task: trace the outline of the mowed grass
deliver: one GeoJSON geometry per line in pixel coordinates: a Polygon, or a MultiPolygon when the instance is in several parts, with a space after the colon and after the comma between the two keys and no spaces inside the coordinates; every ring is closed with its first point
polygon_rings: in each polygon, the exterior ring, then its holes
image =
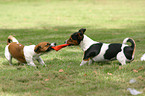
{"type": "Polygon", "coordinates": [[[139,96],[145,96],[145,62],[141,62],[140,58],[145,52],[145,1],[143,0],[77,0],[10,0],[0,0],[0,95],[3,96],[129,96],[130,94],[127,90],[127,88],[134,88],[139,91],[144,92],[139,96]],[[42,66],[35,61],[35,63],[38,67],[38,69],[30,66],[18,65],[16,60],[13,59],[13,66],[10,66],[4,56],[4,49],[6,45],[7,37],[10,35],[14,35],[19,41],[21,43],[25,45],[36,44],[43,41],[54,42],[58,45],[63,44],[65,40],[69,38],[72,33],[77,31],[81,28],[86,28],[87,30],[85,34],[95,40],[99,42],[114,43],[122,43],[123,39],[127,37],[133,38],[136,42],[136,47],[135,60],[132,62],[124,66],[120,66],[118,61],[105,62],[101,63],[95,62],[89,66],[90,65],[79,66],[83,57],[83,51],[77,46],[68,47],[64,48],[57,52],[53,51],[41,56],[47,66],[45,67],[42,66]],[[133,84],[129,84],[129,80],[134,79],[138,82],[133,84]]]}

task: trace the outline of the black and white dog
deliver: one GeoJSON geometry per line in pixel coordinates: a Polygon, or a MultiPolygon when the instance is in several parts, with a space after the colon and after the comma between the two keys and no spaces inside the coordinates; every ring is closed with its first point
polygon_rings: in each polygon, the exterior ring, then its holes
{"type": "Polygon", "coordinates": [[[77,32],[73,33],[67,41],[66,39],[66,43],[72,45],[80,45],[81,48],[84,52],[84,56],[82,61],[80,65],[81,66],[87,63],[87,61],[90,65],[92,62],[93,61],[106,61],[113,60],[117,59],[122,65],[126,65],[126,62],[130,62],[130,61],[134,60],[135,49],[136,45],[134,40],[130,38],[125,38],[123,42],[123,44],[118,43],[114,43],[108,44],[94,41],[84,34],[86,30],[86,29],[81,28],[83,29],[81,29],[77,32]],[[131,46],[130,46],[125,43],[130,42],[131,44],[131,46]]]}

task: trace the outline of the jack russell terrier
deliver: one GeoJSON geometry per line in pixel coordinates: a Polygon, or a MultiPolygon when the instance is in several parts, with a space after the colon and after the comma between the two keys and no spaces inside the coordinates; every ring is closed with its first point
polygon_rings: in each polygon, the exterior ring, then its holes
{"type": "Polygon", "coordinates": [[[8,38],[7,42],[7,46],[5,48],[5,56],[9,62],[10,65],[12,65],[12,57],[16,59],[19,63],[26,63],[31,66],[36,66],[33,61],[33,60],[37,60],[40,64],[45,65],[44,61],[41,59],[40,55],[41,55],[48,52],[52,50],[52,48],[51,47],[56,45],[56,43],[51,43],[51,44],[48,42],[42,42],[37,45],[33,45],[25,46],[19,43],[17,39],[14,37],[10,35],[8,38]]]}
{"type": "Polygon", "coordinates": [[[84,52],[84,56],[82,61],[80,65],[81,66],[87,63],[87,61],[90,65],[92,62],[93,61],[106,61],[113,60],[117,59],[122,65],[126,65],[126,62],[130,62],[130,61],[134,60],[135,49],[136,45],[134,40],[130,38],[125,38],[123,42],[123,44],[117,43],[112,43],[108,44],[94,41],[84,34],[86,30],[86,29],[81,28],[83,29],[81,29],[77,32],[73,33],[67,41],[66,39],[66,44],[75,45],[80,45],[81,48],[84,52]],[[131,46],[130,46],[125,43],[130,42],[131,44],[131,46]]]}

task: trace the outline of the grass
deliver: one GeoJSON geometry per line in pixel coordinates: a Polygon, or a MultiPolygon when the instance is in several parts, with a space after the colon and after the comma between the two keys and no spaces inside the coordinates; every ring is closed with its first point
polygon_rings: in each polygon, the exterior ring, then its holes
{"type": "Polygon", "coordinates": [[[141,0],[98,0],[70,0],[72,1],[64,0],[0,0],[0,43],[0,95],[3,96],[69,96],[113,96],[130,96],[130,94],[127,90],[127,88],[133,88],[144,93],[139,96],[145,96],[145,62],[141,62],[140,58],[145,52],[145,10],[145,1],[141,0]],[[95,63],[89,66],[85,65],[81,67],[79,65],[83,56],[83,51],[77,46],[71,47],[67,47],[57,52],[53,51],[47,54],[41,56],[46,64],[48,66],[44,67],[42,66],[35,61],[35,63],[38,67],[38,69],[28,66],[18,65],[16,60],[13,60],[13,66],[9,66],[8,62],[4,56],[4,50],[6,43],[7,38],[10,34],[15,36],[19,41],[21,43],[25,45],[36,44],[43,41],[56,42],[59,46],[59,44],[63,44],[65,40],[69,38],[70,34],[79,30],[81,28],[87,28],[86,34],[94,40],[101,42],[112,43],[114,42],[121,43],[125,37],[132,37],[136,41],[137,49],[136,47],[135,59],[134,61],[124,66],[119,66],[118,61],[109,62],[103,63],[95,63]],[[133,78],[137,80],[137,82],[133,84],[129,84],[129,81],[133,78]]]}

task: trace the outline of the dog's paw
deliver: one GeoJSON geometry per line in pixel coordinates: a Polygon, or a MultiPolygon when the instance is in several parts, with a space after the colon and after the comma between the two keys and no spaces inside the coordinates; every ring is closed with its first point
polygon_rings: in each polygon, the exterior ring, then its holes
{"type": "Polygon", "coordinates": [[[83,66],[85,64],[80,64],[80,66],[83,66]]]}

